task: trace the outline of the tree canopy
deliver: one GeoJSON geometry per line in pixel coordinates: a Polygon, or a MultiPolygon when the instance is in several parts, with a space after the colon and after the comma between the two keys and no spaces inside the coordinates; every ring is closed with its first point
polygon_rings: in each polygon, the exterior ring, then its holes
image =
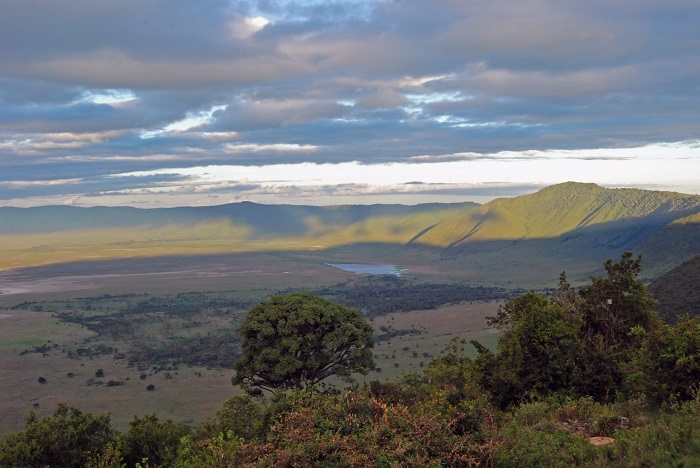
{"type": "Polygon", "coordinates": [[[108,444],[116,440],[116,433],[112,430],[109,415],[94,415],[60,402],[53,415],[39,419],[33,412],[27,418],[25,431],[11,434],[0,442],[0,466],[86,466],[92,457],[98,457],[102,455],[108,444]]]}
{"type": "Polygon", "coordinates": [[[352,372],[365,374],[374,367],[371,349],[374,344],[372,327],[356,310],[308,293],[295,293],[276,296],[250,310],[241,328],[243,354],[234,365],[236,373],[232,381],[234,385],[239,384],[247,388],[259,388],[273,392],[279,389],[310,388],[333,374],[349,379],[352,372]]]}
{"type": "MultiPolygon", "coordinates": [[[[643,346],[642,336],[649,335],[647,342],[658,335],[661,323],[654,309],[656,302],[638,279],[641,268],[641,256],[634,260],[630,252],[624,252],[618,262],[608,260],[604,265],[607,275],[603,277],[591,277],[591,283],[577,291],[572,288],[562,272],[558,289],[550,296],[530,292],[510,300],[500,308],[497,315],[489,318],[491,324],[496,325],[503,331],[496,355],[477,343],[482,384],[492,392],[493,400],[503,408],[524,401],[533,394],[544,395],[557,392],[567,395],[590,396],[598,400],[610,400],[627,388],[641,387],[624,385],[635,353],[643,346]]],[[[649,365],[650,360],[639,357],[639,361],[649,365]]]]}

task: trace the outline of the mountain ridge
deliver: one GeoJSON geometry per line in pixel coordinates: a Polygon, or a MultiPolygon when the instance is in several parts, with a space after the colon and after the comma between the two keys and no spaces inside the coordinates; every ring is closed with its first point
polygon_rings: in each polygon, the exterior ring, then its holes
{"type": "Polygon", "coordinates": [[[345,205],[320,207],[307,205],[265,205],[247,202],[207,207],[154,208],[108,207],[89,208],[54,206],[31,208],[0,208],[0,270],[76,261],[172,255],[198,255],[218,253],[286,251],[315,252],[346,247],[356,253],[362,251],[361,245],[384,245],[372,259],[380,263],[394,263],[402,258],[432,258],[432,267],[461,274],[464,269],[495,269],[510,265],[501,275],[517,274],[518,268],[538,268],[545,262],[551,267],[560,263],[562,268],[598,264],[627,250],[645,255],[645,269],[653,277],[667,271],[700,252],[700,196],[638,189],[608,189],[592,184],[570,182],[547,187],[533,194],[512,198],[500,198],[482,205],[473,203],[405,205],[345,205]]]}
{"type": "Polygon", "coordinates": [[[559,237],[580,229],[622,221],[630,226],[663,226],[676,220],[700,213],[700,196],[666,192],[647,191],[638,189],[606,189],[596,185],[568,182],[547,187],[533,194],[512,198],[499,198],[474,209],[443,221],[412,242],[444,248],[455,248],[473,240],[511,240],[559,237]]]}

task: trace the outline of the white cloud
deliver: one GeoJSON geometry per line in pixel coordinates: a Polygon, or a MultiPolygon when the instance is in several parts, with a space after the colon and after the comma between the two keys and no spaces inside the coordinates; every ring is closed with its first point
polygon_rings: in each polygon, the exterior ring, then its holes
{"type": "Polygon", "coordinates": [[[300,153],[298,152],[308,153],[317,151],[320,147],[313,145],[287,144],[229,144],[225,146],[225,151],[229,153],[254,153],[266,151],[277,152],[281,152],[300,153]]]}
{"type": "Polygon", "coordinates": [[[231,21],[229,25],[229,29],[232,36],[238,39],[246,39],[263,29],[266,25],[270,24],[270,20],[262,16],[255,17],[251,17],[237,18],[231,21]]]}
{"type": "Polygon", "coordinates": [[[149,131],[142,131],[140,137],[143,139],[148,139],[170,133],[184,132],[193,129],[200,128],[211,123],[215,120],[214,115],[217,111],[225,110],[228,106],[224,105],[212,106],[213,107],[206,111],[194,112],[187,113],[186,117],[179,121],[174,122],[163,127],[162,129],[149,131]]]}
{"type": "Polygon", "coordinates": [[[119,105],[136,100],[137,96],[130,90],[118,89],[108,89],[97,91],[89,90],[84,92],[78,102],[84,102],[96,104],[100,104],[119,105]]]}
{"type": "Polygon", "coordinates": [[[257,192],[281,191],[287,193],[288,189],[295,188],[298,197],[300,192],[319,199],[322,193],[337,195],[367,197],[373,193],[393,193],[449,192],[455,189],[471,189],[489,186],[542,186],[569,181],[590,182],[606,186],[647,186],[700,194],[700,147],[690,142],[684,145],[653,145],[637,148],[560,151],[501,152],[493,154],[463,153],[436,156],[431,159],[425,156],[415,157],[419,163],[362,164],[358,161],[334,164],[307,163],[258,166],[206,166],[125,173],[117,176],[141,177],[164,175],[178,176],[187,182],[172,182],[167,190],[182,190],[182,185],[197,186],[199,191],[204,187],[221,187],[227,184],[255,184],[257,192]],[[673,183],[664,185],[658,175],[663,172],[673,183]]]}

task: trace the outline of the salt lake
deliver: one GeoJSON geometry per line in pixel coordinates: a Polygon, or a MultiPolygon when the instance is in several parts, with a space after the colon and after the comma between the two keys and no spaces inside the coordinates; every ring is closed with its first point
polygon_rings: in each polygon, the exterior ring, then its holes
{"type": "Polygon", "coordinates": [[[342,270],[359,274],[382,275],[391,275],[400,276],[407,270],[394,265],[386,264],[362,264],[340,263],[326,263],[326,265],[342,270]]]}

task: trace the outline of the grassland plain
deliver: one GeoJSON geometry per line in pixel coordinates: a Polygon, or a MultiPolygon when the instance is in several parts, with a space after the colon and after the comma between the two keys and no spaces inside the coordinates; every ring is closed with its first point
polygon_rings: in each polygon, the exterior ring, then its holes
{"type": "MultiPolygon", "coordinates": [[[[233,372],[227,367],[175,363],[166,358],[158,364],[146,361],[129,365],[129,350],[139,343],[157,346],[190,338],[205,337],[220,330],[234,330],[247,311],[246,307],[280,291],[316,289],[363,278],[357,275],[326,266],[317,255],[270,254],[202,257],[169,257],[55,265],[22,271],[2,278],[0,289],[10,292],[0,296],[0,302],[4,308],[0,340],[0,366],[2,370],[0,411],[5,416],[0,424],[0,434],[21,429],[28,411],[34,410],[40,415],[50,414],[59,400],[90,411],[111,412],[116,429],[124,429],[133,416],[155,413],[160,417],[195,425],[213,416],[225,399],[238,391],[229,383],[233,372]],[[192,312],[174,313],[167,308],[168,301],[177,301],[202,296],[205,305],[192,312]],[[136,324],[132,334],[111,333],[98,327],[126,317],[136,324]],[[60,318],[64,314],[80,318],[81,323],[70,323],[60,318]],[[154,391],[147,391],[147,385],[154,385],[154,391]]],[[[374,318],[373,323],[379,336],[387,329],[404,333],[378,343],[375,353],[378,368],[364,379],[393,380],[405,372],[418,371],[440,352],[451,337],[460,336],[490,344],[495,343],[495,331],[486,328],[484,316],[496,313],[497,303],[464,303],[436,309],[386,315],[374,318]]],[[[435,278],[431,273],[423,273],[422,278],[435,278]]]]}
{"type": "Polygon", "coordinates": [[[60,322],[49,313],[11,310],[2,313],[11,316],[4,319],[0,333],[2,340],[0,355],[3,377],[1,384],[0,412],[3,416],[0,426],[0,434],[20,430],[29,411],[33,410],[40,415],[48,415],[54,410],[57,402],[64,402],[86,410],[104,413],[111,412],[115,427],[125,429],[134,415],[158,414],[162,418],[191,423],[196,423],[215,413],[222,401],[235,392],[230,383],[230,372],[222,369],[183,369],[172,379],[168,379],[163,372],[151,375],[145,380],[140,380],[138,369],[128,368],[126,361],[114,359],[112,354],[80,359],[69,358],[64,351],[86,346],[85,340],[94,338],[94,334],[79,325],[60,322]],[[103,370],[102,382],[119,381],[125,384],[112,386],[89,384],[95,381],[98,368],[103,370]],[[47,344],[46,352],[22,352],[47,344]],[[156,386],[155,390],[150,392],[145,389],[150,383],[156,386]],[[39,377],[46,379],[46,383],[39,383],[39,377]]]}

